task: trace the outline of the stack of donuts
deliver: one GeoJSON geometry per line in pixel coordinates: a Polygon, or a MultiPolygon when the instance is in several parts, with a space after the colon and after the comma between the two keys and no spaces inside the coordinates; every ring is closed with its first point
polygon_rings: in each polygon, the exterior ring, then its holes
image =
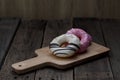
{"type": "Polygon", "coordinates": [[[59,36],[55,38],[51,41],[49,46],[50,50],[52,53],[54,55],[58,57],[70,57],[77,53],[81,53],[87,50],[87,49],[92,41],[92,38],[88,33],[81,29],[77,28],[73,28],[69,30],[66,32],[66,33],[59,36]]]}

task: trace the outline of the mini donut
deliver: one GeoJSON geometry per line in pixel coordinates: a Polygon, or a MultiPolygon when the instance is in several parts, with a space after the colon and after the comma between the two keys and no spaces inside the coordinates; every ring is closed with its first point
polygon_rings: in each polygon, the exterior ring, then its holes
{"type": "Polygon", "coordinates": [[[68,29],[67,34],[73,34],[77,36],[80,40],[81,41],[80,44],[81,42],[80,50],[78,52],[80,53],[85,51],[88,47],[92,41],[92,38],[88,33],[81,29],[77,28],[73,28],[69,30],[68,29]]]}
{"type": "Polygon", "coordinates": [[[75,54],[80,48],[80,41],[78,37],[73,34],[65,34],[61,35],[53,39],[50,43],[49,47],[53,55],[57,56],[58,57],[69,57],[75,54]],[[65,47],[62,47],[60,46],[64,43],[66,42],[69,44],[65,47]]]}

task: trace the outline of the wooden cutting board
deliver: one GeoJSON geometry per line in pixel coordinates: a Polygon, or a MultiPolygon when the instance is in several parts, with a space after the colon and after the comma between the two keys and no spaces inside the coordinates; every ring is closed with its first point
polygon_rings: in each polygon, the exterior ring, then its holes
{"type": "Polygon", "coordinates": [[[53,55],[51,53],[49,49],[49,47],[45,47],[40,49],[35,50],[35,53],[39,56],[23,61],[13,64],[12,65],[13,70],[17,73],[19,73],[17,74],[23,73],[39,68],[47,66],[51,66],[61,69],[65,69],[73,66],[77,64],[81,64],[79,63],[84,62],[94,58],[103,54],[105,54],[105,52],[109,51],[109,48],[107,48],[103,46],[93,42],[92,43],[88,48],[86,52],[79,54],[77,54],[69,58],[60,58],[53,55]]]}

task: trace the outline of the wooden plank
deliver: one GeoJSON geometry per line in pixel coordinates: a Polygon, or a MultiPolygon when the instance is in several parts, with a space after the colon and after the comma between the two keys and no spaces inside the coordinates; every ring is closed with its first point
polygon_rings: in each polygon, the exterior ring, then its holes
{"type": "MultiPolygon", "coordinates": [[[[64,34],[67,30],[71,28],[71,23],[70,22],[72,21],[66,20],[60,20],[56,21],[48,21],[48,23],[46,27],[44,39],[43,43],[43,47],[48,46],[51,40],[55,37],[59,35],[64,34]]],[[[47,68],[39,69],[36,73],[35,80],[73,80],[73,67],[72,69],[68,69],[64,71],[65,70],[60,70],[50,67],[45,67],[47,68]]]]}
{"type": "Polygon", "coordinates": [[[97,3],[96,4],[98,8],[98,10],[97,14],[98,14],[100,18],[102,18],[107,19],[105,18],[114,19],[120,19],[120,8],[119,10],[120,7],[119,2],[120,4],[120,0],[113,0],[115,1],[111,0],[97,0],[97,3]],[[106,5],[106,3],[107,3],[107,4],[106,5]]]}
{"type": "Polygon", "coordinates": [[[44,30],[46,23],[46,21],[38,20],[34,20],[36,21],[22,21],[22,22],[18,30],[11,46],[3,66],[0,73],[0,79],[3,80],[17,80],[15,79],[20,80],[34,80],[35,71],[33,71],[29,73],[22,75],[18,75],[12,71],[11,64],[27,59],[32,57],[35,56],[34,51],[36,49],[40,47],[41,47],[43,35],[44,34],[44,30]]]}
{"type": "Polygon", "coordinates": [[[69,18],[71,17],[71,13],[72,9],[71,8],[72,0],[67,1],[69,0],[16,0],[18,1],[14,0],[0,0],[0,17],[20,17],[26,19],[58,19],[69,18]]]}
{"type": "Polygon", "coordinates": [[[10,45],[10,43],[14,37],[14,35],[18,26],[19,22],[19,19],[1,19],[0,22],[0,69],[1,67],[5,57],[10,45]]]}
{"type": "Polygon", "coordinates": [[[107,46],[109,46],[111,50],[110,52],[110,56],[109,59],[110,57],[111,66],[113,71],[114,79],[116,80],[120,80],[120,75],[119,77],[120,71],[120,36],[119,38],[120,34],[120,20],[105,20],[101,22],[101,23],[103,30],[104,36],[107,46]]]}
{"type": "Polygon", "coordinates": [[[74,17],[89,17],[106,18],[111,18],[120,19],[120,4],[119,6],[120,0],[68,0],[70,1],[66,0],[0,0],[0,17],[20,17],[26,19],[58,19],[71,18],[71,14],[73,14],[74,17]]]}
{"type": "Polygon", "coordinates": [[[98,5],[96,3],[99,1],[95,0],[73,0],[73,11],[72,12],[74,17],[98,17],[97,13],[98,14],[99,13],[98,9],[98,5]],[[86,7],[86,5],[87,5],[87,6],[86,7]]]}
{"type": "MultiPolygon", "coordinates": [[[[111,71],[110,64],[108,58],[108,56],[104,57],[103,57],[99,59],[97,59],[93,61],[89,61],[88,63],[82,65],[78,65],[77,68],[76,66],[74,70],[75,80],[81,80],[79,79],[88,80],[98,80],[96,79],[101,80],[113,80],[113,76],[111,71]]],[[[103,35],[102,34],[100,26],[99,20],[95,19],[75,19],[74,22],[74,27],[82,28],[83,29],[88,32],[88,33],[92,35],[93,39],[93,41],[94,41],[100,44],[104,45],[103,35]]]]}

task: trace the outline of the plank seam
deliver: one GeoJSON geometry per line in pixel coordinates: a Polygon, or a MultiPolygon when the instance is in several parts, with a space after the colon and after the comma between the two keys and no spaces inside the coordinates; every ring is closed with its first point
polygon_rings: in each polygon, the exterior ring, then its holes
{"type": "MultiPolygon", "coordinates": [[[[73,69],[73,80],[75,80],[75,70],[76,66],[74,67],[73,67],[72,71],[73,69]]],[[[72,19],[72,24],[71,22],[72,28],[76,27],[73,25],[75,25],[74,23],[74,19],[72,19]]]]}
{"type": "MultiPolygon", "coordinates": [[[[40,49],[42,47],[44,39],[45,32],[46,28],[47,22],[45,22],[45,27],[43,29],[42,42],[41,40],[40,49]]],[[[35,80],[36,80],[36,76],[37,70],[35,70],[34,79],[35,80]]]]}
{"type": "MultiPolygon", "coordinates": [[[[106,40],[105,36],[104,33],[105,35],[103,28],[102,22],[100,18],[99,22],[102,34],[104,43],[105,43],[105,46],[108,46],[106,40]]],[[[110,59],[108,55],[107,59],[109,62],[110,68],[112,75],[113,79],[115,80],[112,67],[111,64],[112,66],[110,59]]],[[[104,21],[104,20],[103,19],[103,21],[104,21]]]]}
{"type": "Polygon", "coordinates": [[[14,33],[13,34],[13,35],[7,48],[5,52],[5,54],[1,62],[0,67],[0,71],[2,67],[7,56],[7,54],[13,42],[15,36],[18,30],[19,26],[21,22],[20,18],[18,21],[18,24],[15,26],[17,26],[14,33]]]}
{"type": "MultiPolygon", "coordinates": [[[[45,34],[46,26],[43,28],[43,32],[42,41],[40,47],[42,47],[44,39],[45,34]]],[[[47,25],[47,22],[44,24],[47,25]]]]}

